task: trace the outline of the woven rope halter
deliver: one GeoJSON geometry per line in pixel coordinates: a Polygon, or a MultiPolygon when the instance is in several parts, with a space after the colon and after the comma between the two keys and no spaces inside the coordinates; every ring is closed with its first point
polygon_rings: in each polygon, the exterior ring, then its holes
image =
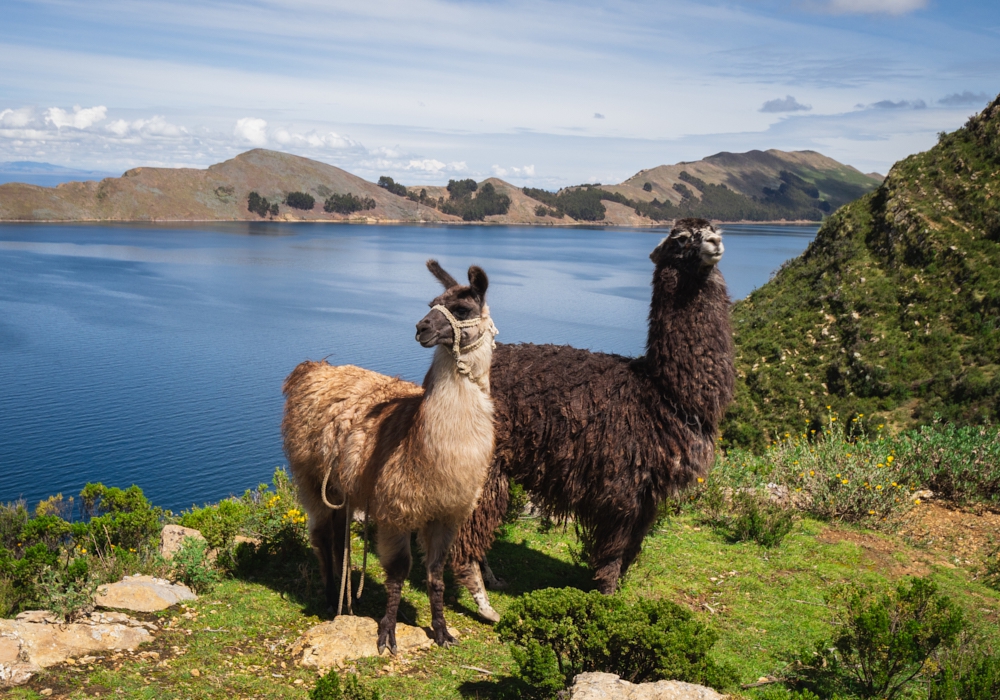
{"type": "Polygon", "coordinates": [[[494,349],[496,348],[495,337],[499,332],[489,315],[475,318],[460,322],[445,306],[439,304],[432,307],[432,309],[441,312],[452,327],[454,338],[452,346],[452,352],[458,372],[467,377],[482,388],[481,377],[472,377],[471,368],[461,359],[462,355],[467,354],[479,348],[488,340],[494,349]],[[489,323],[478,339],[469,345],[461,346],[462,329],[467,328],[478,327],[485,322],[489,323]]]}

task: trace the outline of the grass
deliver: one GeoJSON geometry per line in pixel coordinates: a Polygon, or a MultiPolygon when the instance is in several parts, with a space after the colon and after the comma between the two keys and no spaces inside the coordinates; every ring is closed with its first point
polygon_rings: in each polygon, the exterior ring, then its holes
{"type": "MultiPolygon", "coordinates": [[[[743,684],[780,671],[792,657],[830,635],[832,615],[824,594],[838,583],[888,583],[919,567],[929,572],[941,589],[983,623],[994,643],[1000,643],[1000,594],[973,580],[974,568],[950,568],[936,551],[912,547],[896,536],[802,518],[778,547],[767,549],[752,543],[730,543],[722,534],[700,524],[703,517],[693,509],[662,522],[648,539],[642,555],[625,580],[620,594],[629,599],[664,597],[691,608],[696,615],[720,633],[713,653],[718,661],[734,666],[743,684]],[[873,550],[865,545],[866,537],[884,545],[873,550]]],[[[317,612],[324,608],[312,555],[303,550],[291,569],[300,569],[302,580],[229,578],[197,601],[156,616],[164,628],[154,643],[134,654],[108,655],[86,666],[68,665],[45,670],[27,686],[9,692],[12,698],[38,698],[40,689],[51,688],[61,697],[194,698],[305,698],[318,676],[295,666],[288,647],[305,630],[323,620],[317,612]]],[[[462,633],[461,644],[448,650],[435,648],[404,663],[387,658],[361,660],[351,668],[390,698],[497,697],[513,664],[508,649],[498,641],[492,627],[478,621],[471,597],[451,584],[446,594],[448,622],[462,633]],[[488,676],[465,666],[485,667],[496,675],[488,676]]],[[[502,614],[516,595],[548,586],[592,587],[588,570],[574,562],[580,548],[571,528],[556,527],[543,534],[537,520],[521,520],[510,527],[508,536],[495,547],[491,559],[495,570],[510,582],[509,590],[490,594],[494,605],[502,614]]],[[[431,618],[418,566],[404,589],[402,614],[425,627],[431,618]]],[[[379,566],[369,561],[369,581],[358,614],[380,616],[384,599],[379,566]]]]}

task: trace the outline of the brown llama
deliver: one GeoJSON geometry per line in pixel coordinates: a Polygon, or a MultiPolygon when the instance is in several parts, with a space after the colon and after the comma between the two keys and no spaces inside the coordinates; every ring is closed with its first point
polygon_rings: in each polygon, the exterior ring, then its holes
{"type": "Polygon", "coordinates": [[[494,460],[479,504],[458,535],[451,554],[451,566],[477,602],[481,617],[495,621],[498,616],[488,603],[482,576],[492,577],[484,559],[507,507],[509,477],[522,484],[536,504],[555,517],[573,515],[582,528],[599,591],[611,594],[640,551],[643,539],[656,519],[658,503],[707,473],[713,461],[717,428],[732,397],[734,381],[734,350],[730,320],[730,303],[723,278],[716,266],[724,250],[720,233],[705,219],[680,219],[650,256],[655,266],[646,353],[637,359],[564,346],[524,344],[498,345],[492,362],[491,383],[495,407],[496,445],[494,460]]]}
{"type": "Polygon", "coordinates": [[[460,285],[432,259],[426,265],[447,290],[431,302],[432,310],[417,324],[416,340],[425,348],[437,348],[422,386],[356,367],[308,361],[298,365],[284,382],[286,401],[282,430],[286,455],[303,505],[308,514],[311,543],[319,559],[327,600],[331,607],[342,600],[345,543],[350,509],[362,507],[377,526],[377,551],[385,572],[388,601],[385,614],[379,623],[378,650],[397,651],[395,631],[402,584],[411,567],[410,536],[414,530],[425,554],[434,640],[444,647],[456,641],[447,630],[443,610],[443,565],[453,538],[476,504],[492,459],[494,443],[493,409],[489,394],[489,373],[496,332],[485,299],[489,279],[480,267],[469,267],[469,286],[460,285]]]}

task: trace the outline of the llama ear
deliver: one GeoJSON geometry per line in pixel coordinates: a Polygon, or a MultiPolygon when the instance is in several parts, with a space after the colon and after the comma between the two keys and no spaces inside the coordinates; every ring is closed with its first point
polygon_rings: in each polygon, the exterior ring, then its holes
{"type": "Polygon", "coordinates": [[[484,301],[489,282],[485,271],[481,268],[474,265],[469,268],[468,273],[468,278],[472,289],[478,296],[480,301],[484,301]]]}
{"type": "Polygon", "coordinates": [[[653,263],[658,265],[661,259],[663,251],[668,240],[669,240],[669,236],[664,238],[656,248],[650,253],[649,257],[653,263]]]}
{"type": "Polygon", "coordinates": [[[457,281],[441,267],[437,261],[433,259],[429,259],[426,264],[428,269],[441,283],[447,289],[458,285],[457,281]]]}

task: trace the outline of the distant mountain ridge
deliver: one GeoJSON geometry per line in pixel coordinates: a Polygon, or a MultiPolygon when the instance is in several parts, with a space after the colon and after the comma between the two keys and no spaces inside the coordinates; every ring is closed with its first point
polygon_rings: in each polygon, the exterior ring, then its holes
{"type": "Polygon", "coordinates": [[[81,177],[105,177],[108,173],[104,171],[74,169],[67,167],[44,162],[28,161],[7,161],[0,163],[0,173],[11,174],[60,175],[65,175],[81,177]]]}
{"type": "MultiPolygon", "coordinates": [[[[398,187],[398,194],[328,164],[285,153],[256,148],[203,170],[188,168],[133,168],[117,178],[60,184],[53,188],[19,183],[0,184],[0,220],[139,221],[190,221],[259,220],[263,217],[248,210],[248,196],[254,191],[279,212],[265,218],[286,221],[462,222],[446,188],[438,186],[398,187]],[[345,214],[324,210],[323,202],[332,195],[349,195],[375,203],[362,210],[345,214]],[[310,211],[284,205],[292,191],[311,195],[316,203],[310,211]]],[[[561,225],[584,223],[625,226],[656,226],[677,216],[696,215],[719,220],[820,220],[827,212],[875,188],[879,181],[813,151],[720,153],[703,160],[641,171],[621,184],[586,188],[567,188],[555,194],[521,188],[494,177],[483,181],[465,201],[481,192],[511,200],[506,213],[486,215],[483,223],[561,225]],[[563,200],[587,200],[585,207],[559,204],[563,200]]],[[[4,164],[27,174],[33,169],[50,176],[72,170],[49,164],[24,161],[4,164]]]]}

